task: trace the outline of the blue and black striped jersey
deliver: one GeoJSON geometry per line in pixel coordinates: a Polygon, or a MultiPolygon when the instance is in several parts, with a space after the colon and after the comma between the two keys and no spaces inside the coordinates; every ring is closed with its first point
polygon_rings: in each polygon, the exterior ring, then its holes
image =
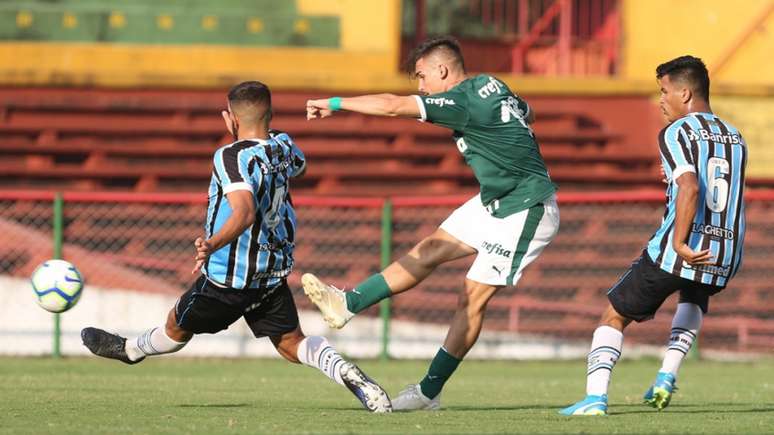
{"type": "Polygon", "coordinates": [[[303,153],[286,133],[272,131],[268,140],[252,139],[239,141],[222,147],[214,154],[214,167],[209,189],[209,199],[205,229],[208,239],[219,230],[232,213],[225,194],[238,190],[247,190],[253,193],[256,211],[255,222],[236,239],[212,254],[202,268],[202,272],[212,281],[223,286],[237,289],[274,287],[291,272],[294,263],[293,254],[296,218],[289,192],[290,179],[302,173],[306,164],[303,153]]]}
{"type": "Polygon", "coordinates": [[[724,287],[738,270],[742,263],[745,222],[744,186],[747,151],[746,143],[737,129],[711,113],[691,113],[667,126],[659,134],[661,159],[668,182],[666,208],[661,226],[650,240],[648,246],[649,257],[665,271],[693,281],[724,287]],[[688,171],[696,174],[699,187],[699,202],[688,238],[688,245],[695,251],[710,249],[715,260],[714,264],[690,267],[678,256],[673,248],[673,238],[678,187],[675,179],[688,171]]]}

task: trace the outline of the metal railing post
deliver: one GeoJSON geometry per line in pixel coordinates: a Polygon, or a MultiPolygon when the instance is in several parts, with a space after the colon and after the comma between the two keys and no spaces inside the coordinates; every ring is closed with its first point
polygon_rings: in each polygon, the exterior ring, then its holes
{"type": "MultiPolygon", "coordinates": [[[[63,229],[63,197],[61,193],[56,193],[53,202],[53,259],[62,259],[63,229]]],[[[52,356],[55,358],[61,358],[61,324],[60,313],[54,313],[53,341],[52,356]]]]}
{"type": "MultiPolygon", "coordinates": [[[[391,199],[386,199],[383,203],[381,225],[382,223],[381,236],[381,269],[383,270],[390,264],[392,255],[392,228],[393,224],[392,205],[391,199]]],[[[382,321],[382,339],[380,357],[381,360],[389,360],[389,337],[391,309],[391,298],[386,298],[380,302],[380,314],[382,321]]]]}

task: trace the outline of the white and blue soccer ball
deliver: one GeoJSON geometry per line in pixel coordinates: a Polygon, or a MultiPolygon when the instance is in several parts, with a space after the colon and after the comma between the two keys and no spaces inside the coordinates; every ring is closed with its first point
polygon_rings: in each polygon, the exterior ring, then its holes
{"type": "Polygon", "coordinates": [[[83,289],[83,277],[73,264],[63,260],[48,260],[36,268],[31,277],[31,284],[36,295],[38,304],[47,311],[55,313],[60,313],[68,310],[77,304],[83,289]]]}

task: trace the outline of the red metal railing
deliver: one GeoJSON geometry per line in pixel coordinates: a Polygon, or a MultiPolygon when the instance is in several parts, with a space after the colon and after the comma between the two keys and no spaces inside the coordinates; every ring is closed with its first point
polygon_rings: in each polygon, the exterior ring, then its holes
{"type": "Polygon", "coordinates": [[[466,60],[471,70],[480,70],[547,75],[611,75],[616,73],[619,55],[620,27],[619,0],[469,0],[465,8],[456,2],[444,2],[439,5],[432,0],[414,0],[415,28],[412,34],[414,39],[410,43],[415,46],[425,39],[428,33],[428,16],[430,7],[455,9],[453,14],[458,20],[483,27],[485,34],[467,34],[464,26],[456,25],[449,29],[440,29],[445,33],[453,33],[461,40],[466,53],[466,60]],[[510,63],[492,64],[491,56],[510,59],[510,63]]]}
{"type": "MultiPolygon", "coordinates": [[[[523,277],[516,289],[505,288],[490,302],[487,327],[491,329],[570,339],[586,339],[597,321],[606,288],[616,280],[656,228],[663,210],[664,192],[647,190],[626,192],[559,193],[563,226],[555,240],[523,277]]],[[[206,194],[84,192],[64,192],[64,256],[82,268],[92,286],[178,294],[191,280],[191,241],[202,232],[206,194]]],[[[334,283],[351,286],[379,270],[384,210],[389,209],[392,251],[400,255],[433,230],[454,209],[469,197],[404,197],[386,198],[360,198],[295,196],[299,220],[296,270],[318,274],[334,283]]],[[[774,254],[774,190],[749,190],[746,195],[748,202],[748,226],[745,265],[729,287],[712,300],[712,315],[708,317],[704,335],[707,347],[742,350],[760,350],[774,347],[774,290],[769,283],[769,257],[774,254]]],[[[21,277],[28,276],[37,264],[50,257],[53,191],[0,191],[0,273],[21,277]]],[[[394,319],[444,324],[456,306],[457,293],[469,263],[462,261],[444,265],[417,288],[393,300],[394,319]]],[[[669,316],[674,304],[670,303],[648,328],[632,327],[631,340],[659,345],[669,328],[669,316]]],[[[290,276],[291,288],[299,289],[298,272],[290,276]]],[[[304,297],[296,299],[302,308],[311,308],[304,297]]]]}

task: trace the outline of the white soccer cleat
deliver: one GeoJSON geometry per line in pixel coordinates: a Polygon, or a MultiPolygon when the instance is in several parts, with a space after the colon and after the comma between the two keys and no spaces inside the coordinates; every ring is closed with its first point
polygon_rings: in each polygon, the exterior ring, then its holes
{"type": "Polygon", "coordinates": [[[301,278],[304,292],[317,307],[321,312],[326,323],[332,328],[340,329],[355,315],[347,309],[345,293],[341,290],[333,286],[324,283],[312,274],[306,273],[301,278]]]}
{"type": "Polygon", "coordinates": [[[412,384],[407,386],[407,388],[400,392],[399,395],[392,400],[393,410],[398,411],[429,410],[433,411],[440,409],[440,394],[432,399],[425,396],[421,391],[419,384],[412,384]]]}
{"type": "Polygon", "coordinates": [[[346,362],[340,369],[340,373],[345,385],[360,401],[365,408],[371,412],[378,413],[387,413],[392,412],[392,405],[386,391],[382,388],[373,380],[364,373],[354,363],[346,362]]]}

